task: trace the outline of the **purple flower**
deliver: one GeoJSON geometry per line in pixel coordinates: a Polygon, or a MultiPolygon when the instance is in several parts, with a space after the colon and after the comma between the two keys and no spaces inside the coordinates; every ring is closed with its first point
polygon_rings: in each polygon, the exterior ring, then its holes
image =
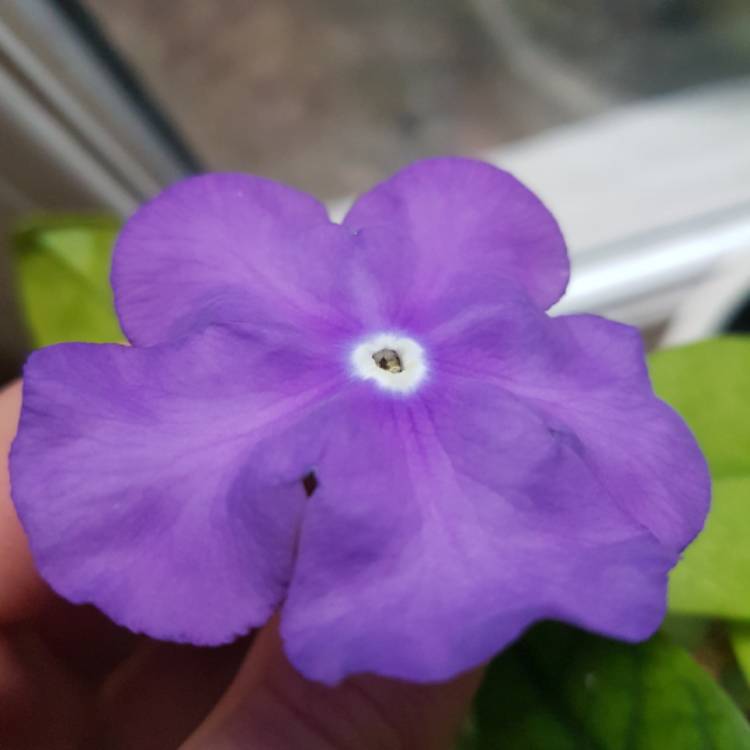
{"type": "Polygon", "coordinates": [[[307,195],[267,180],[239,174],[214,174],[183,180],[138,210],[117,242],[112,278],[121,324],[133,346],[68,344],[37,351],[26,365],[22,419],[11,459],[14,499],[41,572],[55,589],[73,602],[92,602],[121,624],[154,637],[203,644],[220,644],[262,624],[280,607],[282,634],[290,660],[305,675],[331,684],[352,673],[371,672],[418,681],[441,680],[488,659],[539,618],[554,618],[629,641],[652,634],[664,614],[667,573],[703,524],[710,494],[704,460],[684,422],[651,392],[638,332],[590,314],[551,318],[543,312],[562,295],[570,272],[565,244],[554,218],[533,194],[510,175],[480,162],[437,158],[412,165],[359,198],[341,225],[331,223],[322,205],[307,195]],[[300,480],[312,471],[319,484],[309,499],[300,480]]]}

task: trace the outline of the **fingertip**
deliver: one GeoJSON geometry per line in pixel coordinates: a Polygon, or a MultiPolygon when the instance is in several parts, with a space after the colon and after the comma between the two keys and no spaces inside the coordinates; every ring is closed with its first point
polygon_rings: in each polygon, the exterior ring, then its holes
{"type": "Polygon", "coordinates": [[[50,591],[36,571],[29,546],[11,499],[8,460],[11,445],[17,430],[21,407],[22,393],[21,381],[17,381],[0,390],[0,624],[15,622],[37,613],[50,597],[50,591]]]}
{"type": "Polygon", "coordinates": [[[383,748],[400,747],[440,749],[452,747],[461,724],[467,713],[481,678],[481,670],[476,670],[440,684],[414,684],[372,675],[351,677],[334,688],[305,679],[287,660],[278,631],[278,619],[274,618],[257,635],[243,666],[227,692],[211,714],[181,750],[223,749],[273,746],[282,750],[303,747],[313,750],[326,750],[331,747],[383,748]]]}

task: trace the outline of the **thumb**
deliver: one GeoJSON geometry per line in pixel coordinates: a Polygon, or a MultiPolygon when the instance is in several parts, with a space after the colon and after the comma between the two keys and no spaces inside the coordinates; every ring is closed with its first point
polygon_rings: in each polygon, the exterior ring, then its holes
{"type": "Polygon", "coordinates": [[[183,746],[182,750],[233,750],[237,748],[264,750],[341,750],[345,748],[389,750],[393,748],[416,750],[437,750],[451,747],[480,679],[480,671],[468,673],[444,684],[414,684],[373,676],[352,677],[334,688],[304,679],[291,665],[284,654],[276,619],[259,633],[240,671],[227,692],[204,722],[183,746]]]}

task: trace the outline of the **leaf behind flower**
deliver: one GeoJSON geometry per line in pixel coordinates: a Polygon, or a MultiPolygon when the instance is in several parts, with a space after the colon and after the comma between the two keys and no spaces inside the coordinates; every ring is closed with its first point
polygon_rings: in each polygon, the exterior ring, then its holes
{"type": "Polygon", "coordinates": [[[708,340],[682,347],[657,352],[649,356],[649,368],[655,392],[681,414],[693,431],[706,456],[714,479],[750,475],[750,337],[728,336],[708,340]]]}
{"type": "Polygon", "coordinates": [[[669,610],[677,614],[710,616],[733,620],[750,620],[750,477],[720,479],[714,482],[712,507],[704,530],[686,550],[683,558],[670,575],[669,610]]]}
{"type": "Polygon", "coordinates": [[[21,304],[34,346],[39,347],[66,341],[113,342],[123,338],[114,309],[109,279],[112,247],[119,225],[117,220],[106,217],[61,216],[32,219],[17,228],[12,237],[12,254],[21,304]]]}
{"type": "Polygon", "coordinates": [[[741,713],[708,674],[684,651],[660,635],[640,645],[629,645],[594,636],[558,623],[545,623],[532,629],[523,639],[493,661],[478,696],[473,724],[462,741],[463,750],[660,750],[675,748],[682,750],[747,750],[750,746],[750,727],[741,713]]]}

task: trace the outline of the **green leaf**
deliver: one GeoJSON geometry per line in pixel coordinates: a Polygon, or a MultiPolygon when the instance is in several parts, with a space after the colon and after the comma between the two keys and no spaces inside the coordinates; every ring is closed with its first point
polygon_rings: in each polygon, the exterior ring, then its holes
{"type": "Polygon", "coordinates": [[[740,668],[745,677],[747,683],[750,683],[750,623],[743,622],[739,623],[730,623],[729,628],[729,637],[734,651],[735,657],[740,668]]]}
{"type": "Polygon", "coordinates": [[[660,635],[641,645],[624,644],[597,637],[554,622],[537,626],[517,644],[499,656],[490,667],[476,702],[473,730],[462,738],[463,748],[478,750],[695,750],[749,750],[750,730],[744,717],[711,678],[685,652],[660,635]]]}
{"type": "Polygon", "coordinates": [[[670,641],[680,646],[689,652],[694,653],[704,642],[710,634],[713,623],[711,619],[703,617],[687,616],[669,612],[663,621],[660,631],[667,636],[670,641]]]}
{"type": "Polygon", "coordinates": [[[687,615],[700,615],[732,619],[750,619],[750,498],[750,477],[723,478],[714,482],[712,503],[705,529],[687,549],[683,558],[670,575],[669,598],[669,612],[687,615]]]}
{"type": "Polygon", "coordinates": [[[743,475],[750,475],[750,337],[737,336],[712,339],[687,346],[654,353],[649,358],[650,371],[656,393],[683,416],[694,432],[707,458],[714,478],[743,475]]]}
{"type": "Polygon", "coordinates": [[[21,303],[34,346],[38,347],[70,340],[98,342],[118,341],[123,338],[114,310],[109,280],[112,245],[119,225],[114,219],[98,217],[51,217],[28,222],[17,229],[12,238],[13,258],[21,303]]]}
{"type": "Polygon", "coordinates": [[[750,576],[750,421],[750,337],[725,337],[654,354],[650,359],[650,370],[656,392],[682,415],[693,430],[709,462],[713,478],[713,498],[705,529],[686,551],[684,557],[670,576],[669,604],[671,613],[735,619],[750,619],[750,590],[746,587],[750,576]]]}

